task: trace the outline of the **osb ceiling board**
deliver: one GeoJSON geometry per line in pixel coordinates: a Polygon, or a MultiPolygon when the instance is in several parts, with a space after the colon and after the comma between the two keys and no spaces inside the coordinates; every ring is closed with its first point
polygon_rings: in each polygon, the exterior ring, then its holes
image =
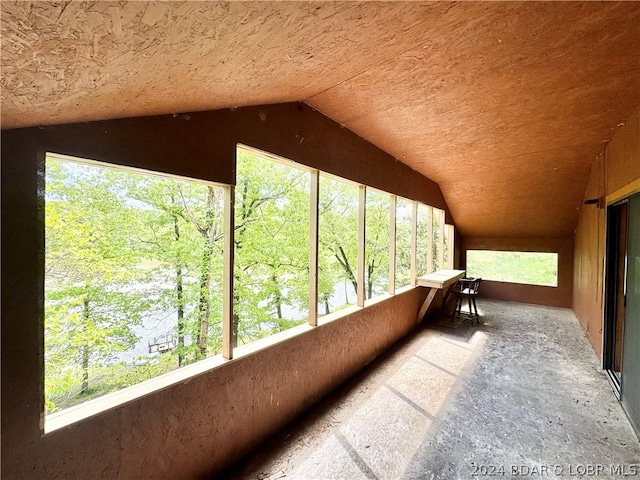
{"type": "Polygon", "coordinates": [[[2,2],[2,127],[9,127],[212,109],[303,100],[397,55],[419,42],[424,17],[435,20],[447,12],[447,4],[316,3],[312,2],[107,2],[2,2]]]}
{"type": "Polygon", "coordinates": [[[483,11],[473,19],[465,16],[465,5],[450,9],[445,28],[426,29],[423,44],[309,99],[308,103],[440,184],[459,230],[466,236],[572,237],[591,163],[605,142],[640,103],[640,3],[515,3],[483,4],[483,11]]]}
{"type": "Polygon", "coordinates": [[[640,103],[640,2],[433,2],[126,2],[2,2],[1,114],[3,128],[210,109],[303,100],[440,184],[460,232],[466,236],[571,237],[591,163],[605,142],[640,103]]]}

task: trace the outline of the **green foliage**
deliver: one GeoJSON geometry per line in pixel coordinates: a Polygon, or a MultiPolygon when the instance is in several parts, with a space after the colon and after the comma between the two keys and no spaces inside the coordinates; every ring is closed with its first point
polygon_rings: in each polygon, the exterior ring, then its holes
{"type": "Polygon", "coordinates": [[[412,223],[412,204],[409,200],[398,198],[396,208],[396,272],[395,280],[396,288],[401,288],[410,285],[411,261],[411,245],[412,223]]]}
{"type": "Polygon", "coordinates": [[[73,365],[80,365],[81,391],[87,390],[90,364],[109,361],[115,353],[129,349],[137,341],[132,329],[142,321],[142,313],[150,306],[143,294],[135,289],[136,284],[146,281],[147,273],[137,267],[137,260],[130,243],[131,231],[123,226],[136,227],[136,220],[130,209],[124,208],[105,171],[94,174],[87,167],[71,168],[63,162],[49,160],[47,164],[47,201],[45,207],[46,240],[45,331],[46,391],[56,390],[51,384],[58,376],[65,385],[70,381],[69,372],[73,365]]]}
{"type": "Polygon", "coordinates": [[[443,212],[438,209],[432,208],[432,260],[431,271],[436,271],[440,269],[440,249],[441,223],[443,220],[443,212]]]}
{"type": "Polygon", "coordinates": [[[309,237],[309,173],[261,158],[247,150],[238,149],[237,178],[235,210],[235,253],[234,258],[235,333],[238,344],[247,343],[305,322],[308,315],[309,237]]]}
{"type": "MultiPolygon", "coordinates": [[[[46,241],[45,276],[45,401],[49,413],[143,381],[222,350],[222,316],[224,212],[223,188],[209,185],[47,157],[45,216],[46,241]],[[134,365],[119,360],[142,340],[141,326],[152,320],[163,326],[152,336],[173,335],[175,349],[160,356],[160,362],[134,365]]],[[[234,299],[234,344],[248,343],[308,321],[309,274],[310,172],[266,159],[248,149],[238,148],[235,208],[234,299]]],[[[320,176],[318,311],[328,313],[356,303],[359,186],[320,176]]],[[[367,299],[388,291],[390,196],[368,189],[366,199],[365,291],[367,299]]],[[[398,202],[396,264],[398,288],[409,284],[411,253],[411,201],[398,202]]],[[[425,272],[428,254],[429,238],[438,229],[429,230],[428,208],[421,205],[418,220],[419,264],[425,272]]]]}
{"type": "Polygon", "coordinates": [[[417,275],[421,276],[433,271],[433,265],[430,264],[429,259],[433,252],[428,250],[433,247],[430,242],[432,235],[432,229],[429,228],[432,217],[432,209],[420,203],[418,207],[417,234],[416,263],[417,275]]]}
{"type": "Polygon", "coordinates": [[[319,205],[319,255],[318,290],[319,312],[330,313],[330,304],[334,295],[334,289],[337,284],[344,284],[344,305],[352,305],[356,303],[357,281],[357,261],[358,207],[359,198],[357,186],[321,175],[320,180],[319,205]]]}
{"type": "Polygon", "coordinates": [[[388,194],[367,189],[366,199],[365,256],[366,271],[365,272],[366,298],[371,298],[387,292],[388,288],[390,239],[389,235],[390,213],[390,198],[388,194]]]}
{"type": "Polygon", "coordinates": [[[222,241],[222,188],[72,162],[47,156],[46,171],[45,231],[46,235],[45,280],[45,397],[48,412],[127,386],[154,373],[158,366],[138,367],[114,366],[118,354],[131,349],[139,339],[136,330],[146,317],[158,315],[174,319],[175,333],[179,338],[172,369],[221,350],[222,241]],[[123,379],[110,378],[122,373],[123,379]]]}
{"type": "Polygon", "coordinates": [[[90,373],[93,380],[91,385],[83,392],[76,379],[78,372],[74,372],[72,366],[68,368],[65,374],[57,377],[56,382],[50,382],[49,387],[45,395],[47,413],[52,413],[102,396],[151,379],[175,369],[177,364],[177,352],[163,353],[155,362],[138,365],[128,365],[123,362],[111,365],[102,365],[94,367],[90,373]]]}

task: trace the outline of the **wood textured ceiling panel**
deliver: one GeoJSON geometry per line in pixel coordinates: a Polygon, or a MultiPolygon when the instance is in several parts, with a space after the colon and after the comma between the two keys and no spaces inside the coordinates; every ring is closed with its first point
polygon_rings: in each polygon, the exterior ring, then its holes
{"type": "Polygon", "coordinates": [[[416,43],[425,15],[436,18],[448,9],[446,5],[357,3],[257,2],[8,2],[2,1],[2,47],[2,127],[9,127],[212,109],[303,100],[398,54],[416,43]]]}
{"type": "Polygon", "coordinates": [[[463,5],[450,9],[447,29],[424,30],[424,44],[308,100],[310,104],[439,183],[461,233],[468,236],[527,236],[571,237],[591,164],[603,144],[640,103],[640,3],[507,3],[483,4],[483,12],[471,19],[463,5]],[[366,85],[386,85],[377,90],[366,85]]]}
{"type": "Polygon", "coordinates": [[[591,164],[604,143],[640,103],[640,2],[229,2],[144,2],[138,1],[0,2],[2,44],[1,71],[2,128],[212,109],[289,101],[304,101],[440,184],[460,232],[469,236],[571,237],[591,164]]]}

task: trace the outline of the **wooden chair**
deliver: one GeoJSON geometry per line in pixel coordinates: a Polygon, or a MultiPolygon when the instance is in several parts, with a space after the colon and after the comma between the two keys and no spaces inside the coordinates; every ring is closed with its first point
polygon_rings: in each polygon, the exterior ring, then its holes
{"type": "Polygon", "coordinates": [[[456,317],[468,316],[473,324],[474,320],[479,324],[479,316],[475,299],[478,296],[479,288],[482,278],[463,278],[459,280],[454,292],[457,296],[456,304],[454,309],[451,314],[452,321],[456,317]],[[465,300],[467,301],[469,312],[462,312],[462,305],[465,300]]]}

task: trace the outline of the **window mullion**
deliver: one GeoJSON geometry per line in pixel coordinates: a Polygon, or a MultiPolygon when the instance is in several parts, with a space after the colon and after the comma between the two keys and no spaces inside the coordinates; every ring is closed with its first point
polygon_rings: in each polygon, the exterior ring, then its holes
{"type": "Polygon", "coordinates": [[[233,311],[234,247],[234,225],[235,187],[228,185],[225,189],[224,218],[224,227],[223,282],[223,357],[227,359],[233,359],[233,311]]]}

